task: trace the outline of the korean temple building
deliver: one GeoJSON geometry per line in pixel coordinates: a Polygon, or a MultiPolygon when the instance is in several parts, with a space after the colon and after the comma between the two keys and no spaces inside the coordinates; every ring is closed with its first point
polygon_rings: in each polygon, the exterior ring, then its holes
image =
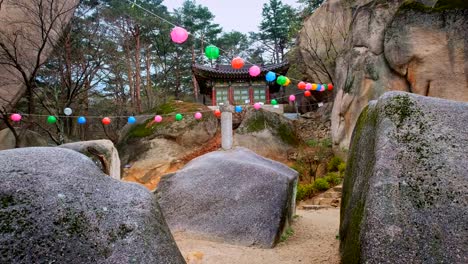
{"type": "Polygon", "coordinates": [[[196,64],[192,66],[192,70],[198,84],[200,95],[205,105],[210,105],[215,106],[221,103],[229,102],[232,105],[237,105],[252,104],[259,102],[269,104],[271,99],[277,97],[282,91],[281,86],[274,82],[270,83],[266,82],[265,76],[267,72],[271,71],[282,75],[286,75],[289,68],[289,63],[285,62],[286,63],[266,65],[261,66],[261,75],[254,77],[250,76],[249,71],[250,65],[246,65],[240,69],[234,69],[229,65],[218,65],[213,67],[196,64]]]}

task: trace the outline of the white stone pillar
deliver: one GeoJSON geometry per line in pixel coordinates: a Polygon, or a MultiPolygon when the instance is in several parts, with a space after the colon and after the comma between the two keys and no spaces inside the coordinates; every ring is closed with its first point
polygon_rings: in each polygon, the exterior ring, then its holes
{"type": "Polygon", "coordinates": [[[225,106],[220,106],[220,111],[222,112],[221,117],[221,127],[222,145],[222,149],[224,150],[228,150],[232,149],[233,142],[232,121],[233,116],[232,115],[232,111],[231,106],[227,105],[225,106]]]}

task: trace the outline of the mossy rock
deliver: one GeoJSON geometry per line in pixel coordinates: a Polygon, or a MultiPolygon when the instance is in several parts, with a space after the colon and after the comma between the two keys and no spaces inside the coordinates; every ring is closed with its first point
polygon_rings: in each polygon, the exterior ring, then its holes
{"type": "Polygon", "coordinates": [[[262,109],[258,111],[251,109],[249,109],[244,118],[236,133],[242,134],[246,134],[260,132],[266,129],[270,130],[272,134],[279,138],[283,143],[293,146],[299,146],[300,140],[297,134],[296,134],[294,126],[292,122],[281,115],[276,113],[263,110],[262,109]]]}

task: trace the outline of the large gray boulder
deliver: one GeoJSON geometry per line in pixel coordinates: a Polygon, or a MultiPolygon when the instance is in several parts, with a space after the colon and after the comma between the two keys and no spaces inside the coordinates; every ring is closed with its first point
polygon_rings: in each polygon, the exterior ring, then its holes
{"type": "Polygon", "coordinates": [[[91,141],[87,141],[77,142],[60,145],[59,147],[64,148],[70,149],[81,153],[87,156],[93,160],[101,169],[104,173],[118,180],[122,179],[121,178],[121,165],[120,161],[119,154],[112,141],[108,140],[95,140],[91,141]]]}
{"type": "Polygon", "coordinates": [[[351,149],[348,161],[343,189],[340,231],[342,261],[347,264],[360,263],[468,263],[467,241],[468,209],[468,103],[457,102],[415,95],[402,92],[387,92],[377,101],[372,101],[360,116],[353,134],[351,149]]]}
{"type": "Polygon", "coordinates": [[[277,113],[261,109],[258,111],[252,108],[248,108],[245,112],[241,123],[233,136],[235,146],[247,148],[262,156],[282,162],[288,162],[288,152],[289,152],[299,145],[300,139],[296,133],[296,132],[293,122],[282,115],[277,113]]]}
{"type": "Polygon", "coordinates": [[[162,215],[157,202],[153,195],[143,187],[133,184],[120,182],[105,175],[85,156],[72,150],[57,148],[26,148],[13,150],[0,151],[0,263],[181,263],[186,263],[177,247],[162,215]]]}
{"type": "MultiPolygon", "coordinates": [[[[36,132],[29,130],[26,129],[22,130],[18,130],[19,135],[19,142],[18,147],[32,147],[47,146],[48,144],[47,140],[40,134],[36,132]]],[[[0,130],[0,150],[12,149],[15,148],[16,140],[14,135],[9,128],[4,128],[6,129],[0,130]]]]}
{"type": "Polygon", "coordinates": [[[210,153],[193,160],[182,169],[176,173],[163,177],[157,188],[157,194],[164,215],[172,232],[182,232],[189,236],[195,236],[207,239],[248,246],[255,246],[271,248],[278,242],[283,230],[288,224],[292,217],[295,206],[295,187],[297,179],[297,173],[280,163],[266,159],[244,148],[237,148],[229,151],[219,151],[210,153]]]}

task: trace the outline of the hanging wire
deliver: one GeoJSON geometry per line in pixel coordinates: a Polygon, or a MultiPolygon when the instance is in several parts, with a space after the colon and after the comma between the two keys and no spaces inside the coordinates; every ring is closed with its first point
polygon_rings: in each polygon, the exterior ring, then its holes
{"type": "MultiPolygon", "coordinates": [[[[158,15],[137,3],[136,4],[136,0],[133,1],[133,2],[130,0],[128,0],[126,1],[132,4],[132,6],[136,6],[149,14],[175,27],[180,27],[164,18],[158,15]]],[[[199,40],[203,41],[202,39],[198,37],[194,34],[188,31],[187,31],[193,38],[199,40]]],[[[257,65],[256,64],[246,59],[243,59],[245,63],[253,65],[257,65]]],[[[219,47],[216,47],[221,51],[222,51],[227,54],[229,54],[229,52],[219,47]]],[[[298,82],[303,81],[298,79],[287,77],[291,80],[298,82]]],[[[274,72],[277,75],[281,75],[281,74],[274,72]]],[[[208,43],[208,45],[212,45],[214,44],[208,43]]]]}

